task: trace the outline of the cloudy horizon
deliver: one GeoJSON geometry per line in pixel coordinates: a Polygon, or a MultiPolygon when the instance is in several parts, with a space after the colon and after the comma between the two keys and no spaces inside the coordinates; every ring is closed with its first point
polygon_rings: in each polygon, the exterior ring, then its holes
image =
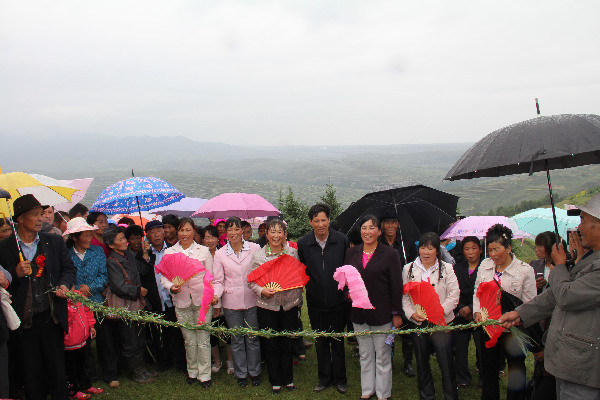
{"type": "Polygon", "coordinates": [[[383,144],[473,142],[503,126],[535,117],[534,97],[540,99],[542,115],[570,113],[598,113],[600,47],[596,42],[600,29],[597,19],[600,3],[593,1],[564,2],[546,1],[488,3],[475,1],[444,2],[354,1],[126,1],[84,2],[73,0],[12,2],[0,0],[0,135],[37,136],[43,135],[182,136],[199,141],[246,145],[383,144]]]}

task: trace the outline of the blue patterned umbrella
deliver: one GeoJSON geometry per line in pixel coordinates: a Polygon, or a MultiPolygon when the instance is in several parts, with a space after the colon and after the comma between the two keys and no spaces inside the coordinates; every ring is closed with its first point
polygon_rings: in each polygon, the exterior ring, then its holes
{"type": "Polygon", "coordinates": [[[90,211],[103,212],[107,214],[126,213],[131,213],[139,210],[146,211],[159,207],[165,206],[178,201],[185,196],[171,185],[163,180],[152,177],[136,177],[120,181],[106,188],[100,195],[91,207],[90,211]]]}

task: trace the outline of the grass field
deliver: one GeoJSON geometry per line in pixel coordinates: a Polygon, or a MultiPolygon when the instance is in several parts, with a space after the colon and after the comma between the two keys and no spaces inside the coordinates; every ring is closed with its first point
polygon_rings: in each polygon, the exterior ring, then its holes
{"type": "MultiPolygon", "coordinates": [[[[209,389],[202,389],[199,384],[188,385],[184,383],[186,376],[179,372],[172,370],[161,374],[153,384],[138,384],[130,380],[127,373],[123,374],[120,381],[122,385],[116,389],[109,389],[105,383],[99,382],[95,383],[106,390],[104,394],[92,396],[98,399],[185,399],[203,398],[240,400],[272,398],[283,399],[357,399],[360,395],[360,372],[359,359],[354,354],[350,345],[346,345],[346,357],[348,384],[349,390],[346,395],[339,394],[332,386],[318,395],[311,390],[317,382],[316,374],[317,366],[314,346],[307,350],[307,359],[294,368],[294,382],[299,389],[294,392],[283,391],[279,396],[275,396],[270,393],[267,372],[265,366],[262,375],[263,381],[261,386],[241,388],[237,385],[235,377],[226,374],[224,367],[217,373],[213,375],[213,386],[209,389]]],[[[392,399],[418,399],[417,378],[408,378],[402,372],[402,355],[397,344],[394,359],[392,399]]],[[[471,342],[470,361],[470,367],[473,377],[473,384],[468,388],[459,390],[459,398],[464,399],[478,399],[482,396],[477,386],[478,375],[475,371],[474,347],[471,342]]],[[[431,366],[436,384],[436,398],[443,398],[441,390],[441,376],[435,358],[432,358],[431,366]]],[[[501,378],[501,398],[505,397],[506,378],[501,378]]],[[[528,374],[532,373],[532,356],[528,354],[528,374]]],[[[415,368],[417,363],[412,363],[415,368]]]]}

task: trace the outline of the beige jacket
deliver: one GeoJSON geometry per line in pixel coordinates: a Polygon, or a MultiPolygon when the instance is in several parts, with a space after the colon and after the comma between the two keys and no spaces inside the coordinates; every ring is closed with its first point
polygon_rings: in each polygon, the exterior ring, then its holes
{"type": "MultiPolygon", "coordinates": [[[[513,256],[513,260],[509,266],[503,271],[501,279],[501,286],[503,290],[515,296],[524,302],[526,302],[534,298],[537,294],[534,270],[530,265],[521,261],[513,256]]],[[[492,259],[486,258],[481,263],[478,269],[478,274],[474,289],[473,306],[473,313],[481,312],[480,302],[477,296],[477,290],[480,283],[492,281],[495,274],[495,265],[492,259]]]]}
{"type": "MultiPolygon", "coordinates": [[[[248,285],[251,290],[255,293],[258,298],[257,303],[258,307],[274,311],[279,311],[282,306],[284,311],[287,311],[294,307],[301,306],[303,302],[302,288],[288,290],[277,292],[272,298],[268,299],[262,297],[262,291],[264,288],[253,282],[249,282],[248,285]]],[[[252,264],[251,271],[257,268],[261,265],[276,258],[276,256],[266,257],[266,246],[252,254],[252,264]]],[[[285,250],[287,254],[297,259],[298,259],[298,254],[297,250],[286,245],[285,250]]]]}
{"type": "MultiPolygon", "coordinates": [[[[435,290],[439,297],[441,305],[444,311],[446,323],[450,323],[455,317],[454,312],[459,300],[460,294],[459,284],[451,264],[442,261],[442,281],[439,280],[439,269],[437,265],[432,268],[430,275],[430,283],[434,286],[435,290]]],[[[402,282],[405,284],[409,282],[420,282],[422,278],[422,270],[414,264],[412,271],[409,277],[409,272],[410,268],[413,263],[409,263],[403,267],[403,271],[402,282]]],[[[415,309],[409,295],[403,295],[403,311],[408,319],[418,325],[422,323],[414,320],[410,317],[415,313],[415,309]]]]}

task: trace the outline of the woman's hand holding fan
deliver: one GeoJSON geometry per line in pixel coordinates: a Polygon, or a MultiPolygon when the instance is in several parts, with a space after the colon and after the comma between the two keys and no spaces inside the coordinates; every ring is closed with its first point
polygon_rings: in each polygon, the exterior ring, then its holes
{"type": "Polygon", "coordinates": [[[158,265],[155,266],[155,271],[171,281],[175,289],[171,288],[172,293],[178,293],[181,286],[194,276],[205,270],[204,266],[199,260],[189,257],[182,253],[175,253],[173,254],[165,254],[158,265]]]}
{"type": "Polygon", "coordinates": [[[304,287],[309,279],[305,272],[306,266],[292,256],[285,254],[276,258],[261,265],[249,274],[247,277],[248,282],[254,282],[258,285],[264,288],[263,291],[266,295],[263,294],[264,297],[269,298],[276,292],[304,287]]]}
{"type": "Polygon", "coordinates": [[[426,320],[436,325],[442,326],[446,326],[445,315],[438,295],[434,288],[429,282],[423,281],[417,282],[409,282],[405,284],[403,290],[404,294],[409,296],[415,308],[415,312],[411,317],[417,322],[422,322],[426,320]]]}
{"type": "MultiPolygon", "coordinates": [[[[479,313],[475,313],[475,322],[484,322],[490,319],[498,320],[502,314],[500,301],[501,295],[500,287],[498,285],[495,281],[490,281],[488,282],[483,282],[479,284],[476,295],[479,300],[481,312],[479,313]]],[[[503,327],[496,325],[490,325],[482,327],[490,339],[485,344],[486,348],[490,348],[496,345],[497,340],[504,330],[503,327]]]]}

